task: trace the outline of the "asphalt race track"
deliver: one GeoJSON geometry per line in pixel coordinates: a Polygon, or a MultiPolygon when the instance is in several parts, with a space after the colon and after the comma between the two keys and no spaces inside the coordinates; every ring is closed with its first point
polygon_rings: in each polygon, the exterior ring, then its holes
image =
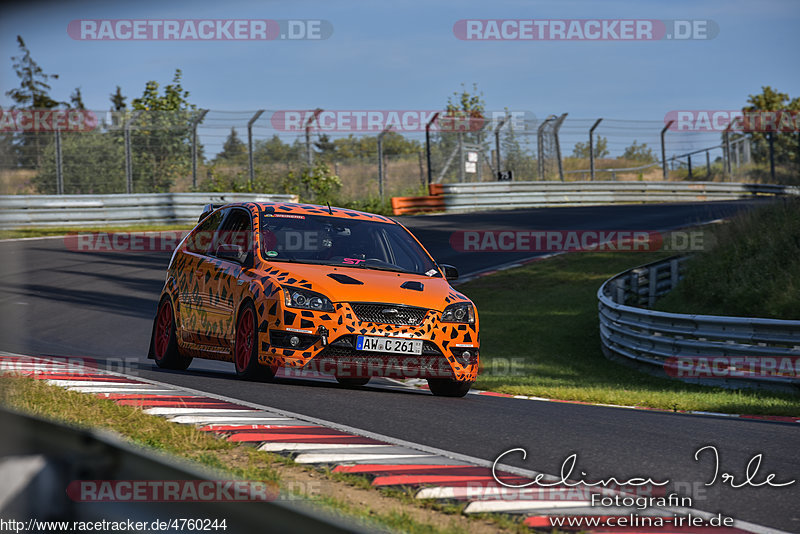
{"type": "MultiPolygon", "coordinates": [[[[800,482],[784,488],[703,486],[713,476],[714,466],[707,456],[696,462],[694,452],[705,445],[716,445],[721,456],[720,472],[730,472],[742,481],[747,463],[755,454],[764,453],[756,481],[776,472],[775,481],[800,480],[799,425],[695,415],[685,415],[470,395],[462,399],[435,398],[424,392],[369,388],[347,390],[325,381],[280,379],[271,384],[235,381],[231,364],[196,360],[187,372],[159,371],[146,356],[153,316],[170,254],[69,251],[61,238],[0,242],[0,313],[0,349],[23,354],[125,359],[127,367],[118,371],[286,410],[441,449],[490,460],[509,449],[522,446],[529,452],[527,461],[505,457],[509,464],[549,473],[558,473],[565,458],[575,452],[587,479],[643,477],[697,485],[693,507],[790,532],[800,532],[800,482]]],[[[522,229],[663,230],[721,218],[753,204],[749,202],[559,208],[400,218],[440,262],[456,264],[463,276],[529,257],[530,253],[460,253],[450,248],[449,237],[455,230],[522,229]]]]}

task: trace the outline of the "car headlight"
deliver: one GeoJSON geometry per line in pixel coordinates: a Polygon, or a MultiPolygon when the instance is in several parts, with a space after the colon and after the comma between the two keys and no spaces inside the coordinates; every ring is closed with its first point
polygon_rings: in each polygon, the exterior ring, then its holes
{"type": "Polygon", "coordinates": [[[326,311],[330,312],[335,310],[330,300],[322,294],[307,290],[291,287],[283,287],[284,297],[284,302],[285,306],[294,308],[307,309],[317,311],[326,311]]]}
{"type": "Polygon", "coordinates": [[[442,322],[468,323],[473,324],[475,321],[475,313],[473,305],[468,303],[455,303],[446,307],[442,314],[442,322]]]}

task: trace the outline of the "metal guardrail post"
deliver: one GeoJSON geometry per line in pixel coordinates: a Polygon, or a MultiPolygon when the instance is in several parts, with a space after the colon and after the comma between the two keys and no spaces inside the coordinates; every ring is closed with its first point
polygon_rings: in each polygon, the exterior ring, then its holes
{"type": "Polygon", "coordinates": [[[63,165],[61,137],[61,130],[57,127],[55,130],[55,154],[57,195],[64,195],[63,165]]]}
{"type": "Polygon", "coordinates": [[[594,148],[593,136],[593,132],[599,125],[603,119],[599,118],[592,126],[589,131],[589,146],[590,168],[590,180],[594,182],[595,176],[594,148]]]}
{"type": "Polygon", "coordinates": [[[559,177],[561,182],[564,182],[564,177],[563,164],[561,154],[559,135],[559,131],[562,124],[564,120],[568,114],[564,112],[557,120],[554,126],[554,136],[556,152],[558,167],[559,177]]]}
{"type": "Polygon", "coordinates": [[[432,182],[432,166],[431,149],[430,130],[431,126],[437,119],[439,115],[439,111],[432,116],[426,125],[425,130],[426,149],[427,167],[427,183],[429,186],[432,182]]]}
{"type": "Polygon", "coordinates": [[[202,121],[209,110],[199,110],[199,114],[192,120],[192,184],[193,188],[197,188],[197,156],[198,152],[197,147],[197,130],[198,126],[202,121]]]}
{"type": "Polygon", "coordinates": [[[648,267],[648,307],[652,307],[655,303],[656,296],[657,286],[658,271],[656,267],[648,267]]]}
{"type": "Polygon", "coordinates": [[[131,141],[130,127],[134,120],[142,113],[141,109],[133,112],[129,118],[125,122],[123,127],[124,129],[124,136],[125,152],[126,190],[127,194],[132,194],[133,187],[132,164],[131,141]]]}
{"type": "Polygon", "coordinates": [[[247,126],[248,142],[249,177],[250,188],[252,190],[254,182],[254,167],[253,144],[253,140],[252,129],[253,125],[263,113],[265,110],[258,110],[248,122],[247,126]]]}
{"type": "Polygon", "coordinates": [[[666,182],[669,178],[669,175],[666,156],[665,147],[665,135],[670,126],[676,121],[670,120],[661,131],[660,136],[661,143],[662,169],[663,178],[666,182]]]}

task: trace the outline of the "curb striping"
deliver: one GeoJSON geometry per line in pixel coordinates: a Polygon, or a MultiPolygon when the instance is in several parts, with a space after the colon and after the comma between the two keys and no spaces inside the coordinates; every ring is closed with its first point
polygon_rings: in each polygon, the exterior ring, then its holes
{"type": "MultiPolygon", "coordinates": [[[[372,487],[417,487],[416,498],[435,499],[465,503],[462,513],[494,513],[563,515],[590,514],[597,509],[587,508],[586,492],[578,498],[565,497],[564,488],[552,488],[548,499],[532,499],[533,493],[501,486],[492,477],[488,462],[413,444],[403,445],[397,440],[383,440],[369,433],[299,415],[295,417],[269,408],[167,384],[137,379],[108,371],[97,372],[41,358],[0,353],[0,373],[8,372],[33,378],[77,392],[88,393],[119,404],[138,407],[145,413],[161,416],[172,422],[194,426],[228,441],[250,443],[262,450],[287,455],[299,464],[330,466],[333,472],[358,474],[371,478],[372,487]],[[8,361],[20,364],[7,366],[8,361]]],[[[519,484],[531,481],[531,473],[509,467],[501,466],[500,475],[510,483],[519,484]]],[[[765,533],[778,531],[736,520],[741,532],[765,533]]],[[[600,527],[586,532],[631,532],[627,529],[600,527]]],[[[471,394],[518,398],[511,395],[471,390],[471,394]]],[[[706,512],[690,509],[678,509],[680,513],[711,516],[706,512]]],[[[544,528],[541,524],[525,519],[523,523],[532,528],[544,528]]],[[[621,509],[617,515],[628,515],[631,510],[621,509]]],[[[609,489],[596,491],[608,495],[609,489]]]]}

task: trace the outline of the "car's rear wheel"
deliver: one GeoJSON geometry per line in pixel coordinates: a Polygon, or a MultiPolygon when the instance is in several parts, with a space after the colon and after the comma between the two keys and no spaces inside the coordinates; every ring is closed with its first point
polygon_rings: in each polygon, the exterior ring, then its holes
{"type": "Polygon", "coordinates": [[[370,380],[371,377],[345,377],[335,376],[337,382],[342,385],[348,387],[354,387],[366,385],[370,380]]]}
{"type": "Polygon", "coordinates": [[[255,308],[251,302],[247,302],[240,311],[236,326],[234,352],[234,360],[237,377],[247,380],[255,380],[268,379],[274,376],[269,368],[262,366],[258,363],[257,330],[257,324],[255,308]]]}
{"type": "Polygon", "coordinates": [[[466,395],[472,386],[473,382],[456,381],[451,379],[443,378],[429,378],[428,381],[429,388],[432,393],[437,396],[454,397],[462,397],[466,395]]]}
{"type": "Polygon", "coordinates": [[[158,367],[163,369],[184,370],[189,367],[192,361],[192,357],[181,355],[178,348],[174,313],[171,301],[169,297],[165,296],[162,300],[157,313],[153,342],[153,353],[155,362],[158,367]]]}

